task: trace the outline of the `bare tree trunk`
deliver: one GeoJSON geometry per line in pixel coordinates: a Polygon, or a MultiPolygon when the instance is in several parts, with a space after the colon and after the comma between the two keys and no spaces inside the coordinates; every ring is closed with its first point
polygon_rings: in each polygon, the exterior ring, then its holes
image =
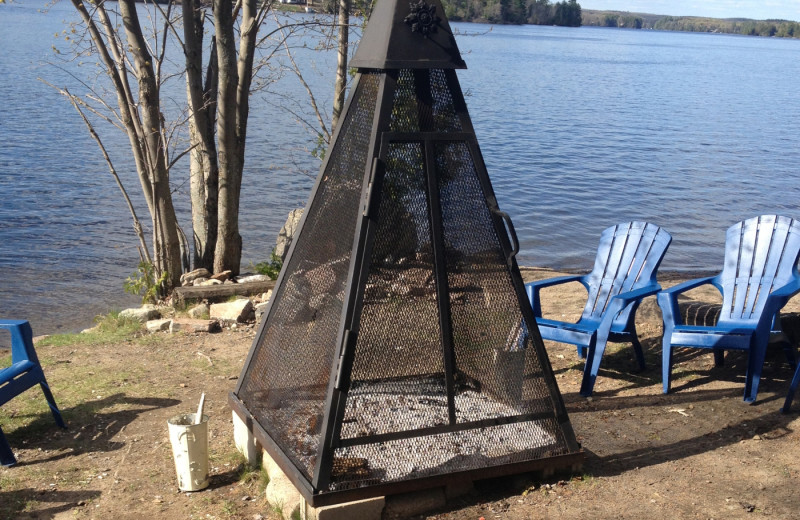
{"type": "Polygon", "coordinates": [[[210,59],[207,82],[204,86],[202,73],[203,47],[204,12],[198,0],[182,0],[184,27],[184,48],[187,76],[187,96],[190,110],[189,119],[190,141],[192,148],[190,159],[190,196],[191,200],[194,248],[193,264],[195,268],[203,267],[212,270],[213,266],[218,224],[217,211],[218,170],[216,145],[214,137],[215,97],[216,73],[215,52],[210,59]]]}
{"type": "Polygon", "coordinates": [[[166,158],[166,151],[163,146],[158,83],[153,68],[153,60],[147,48],[138,18],[134,0],[120,0],[119,5],[129,47],[134,59],[139,88],[139,103],[141,110],[143,135],[141,136],[146,153],[144,159],[149,167],[153,206],[151,214],[153,222],[153,236],[154,262],[158,275],[168,272],[167,283],[170,288],[179,284],[182,271],[180,244],[177,228],[177,220],[172,202],[169,180],[169,171],[166,158]]]}
{"type": "Polygon", "coordinates": [[[218,229],[214,263],[214,271],[218,272],[230,269],[237,275],[239,268],[239,260],[241,252],[241,237],[238,231],[238,195],[241,179],[235,172],[240,169],[240,159],[237,155],[236,114],[236,89],[238,84],[235,41],[233,28],[232,5],[231,0],[214,0],[215,25],[218,68],[218,110],[217,125],[219,173],[218,200],[218,229]]]}
{"type": "Polygon", "coordinates": [[[337,44],[338,54],[337,71],[335,85],[333,111],[331,125],[331,131],[335,131],[337,124],[345,103],[345,93],[347,82],[348,45],[349,33],[349,16],[350,0],[339,0],[338,9],[339,9],[338,18],[338,40],[337,44]]]}
{"type": "Polygon", "coordinates": [[[249,97],[257,29],[257,0],[245,0],[241,2],[242,9],[240,55],[237,61],[231,0],[214,0],[214,5],[218,70],[218,104],[217,133],[219,148],[218,231],[214,259],[214,272],[231,270],[235,276],[240,270],[242,243],[238,223],[239,206],[244,158],[247,120],[249,112],[249,97]]]}

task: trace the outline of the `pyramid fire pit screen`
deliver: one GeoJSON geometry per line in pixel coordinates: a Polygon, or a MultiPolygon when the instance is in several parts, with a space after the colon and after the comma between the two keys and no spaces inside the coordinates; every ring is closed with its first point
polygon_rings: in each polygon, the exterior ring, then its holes
{"type": "Polygon", "coordinates": [[[528,471],[576,468],[583,461],[534,320],[514,256],[519,247],[509,217],[499,211],[454,69],[465,67],[438,0],[410,4],[402,0],[380,0],[351,64],[359,70],[347,104],[259,330],[229,403],[310,504],[317,506],[435,486],[458,479],[478,479],[528,471]]]}

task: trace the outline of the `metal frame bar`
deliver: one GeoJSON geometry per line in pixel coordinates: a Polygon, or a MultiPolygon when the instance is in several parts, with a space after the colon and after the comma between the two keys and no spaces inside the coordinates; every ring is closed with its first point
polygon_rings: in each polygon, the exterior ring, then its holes
{"type": "MultiPolygon", "coordinates": [[[[442,132],[433,132],[431,128],[422,126],[432,123],[426,116],[433,117],[433,101],[430,83],[431,79],[430,69],[414,69],[415,88],[417,95],[418,119],[420,123],[420,134],[428,137],[422,141],[423,150],[424,172],[426,183],[428,210],[434,260],[433,264],[436,283],[437,302],[439,314],[439,328],[447,397],[448,419],[450,425],[456,424],[455,392],[455,357],[450,306],[450,294],[447,270],[441,208],[439,194],[439,184],[436,176],[435,159],[431,138],[440,136],[442,132]]],[[[384,136],[385,142],[394,142],[390,136],[384,136]]]]}
{"type": "Polygon", "coordinates": [[[450,485],[456,482],[477,481],[541,470],[549,472],[554,472],[562,470],[578,471],[582,465],[585,457],[583,451],[569,454],[493,466],[488,466],[475,469],[453,472],[414,479],[389,482],[368,487],[320,493],[310,499],[306,497],[308,503],[315,507],[330,505],[380,496],[386,496],[450,485]]]}
{"type": "Polygon", "coordinates": [[[377,99],[378,105],[373,115],[372,133],[370,137],[370,149],[362,183],[362,198],[365,208],[357,224],[352,248],[350,270],[345,290],[348,299],[343,306],[340,329],[336,344],[341,345],[339,355],[334,356],[331,376],[325,404],[331,405],[326,410],[323,418],[320,451],[314,473],[312,483],[315,489],[327,488],[330,480],[334,450],[338,443],[342,419],[345,413],[347,394],[349,387],[363,301],[363,293],[368,273],[378,216],[367,210],[377,204],[374,197],[379,197],[383,177],[379,165],[373,160],[379,154],[381,126],[389,121],[396,84],[396,71],[390,71],[381,76],[377,99]],[[349,341],[344,344],[345,337],[349,341]]]}
{"type": "Polygon", "coordinates": [[[432,141],[425,140],[423,146],[425,157],[425,167],[427,179],[428,202],[430,217],[431,232],[433,240],[434,264],[434,270],[436,282],[443,363],[445,374],[445,382],[447,393],[448,421],[451,426],[456,424],[455,393],[455,356],[450,303],[450,293],[448,277],[443,225],[439,191],[439,185],[435,165],[434,146],[432,141]]]}

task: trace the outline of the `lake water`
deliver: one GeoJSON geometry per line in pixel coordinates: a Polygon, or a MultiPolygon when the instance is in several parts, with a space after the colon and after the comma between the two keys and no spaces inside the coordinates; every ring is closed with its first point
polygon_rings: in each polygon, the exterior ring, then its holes
{"type": "MultiPolygon", "coordinates": [[[[634,219],[649,220],[666,228],[675,237],[661,268],[672,270],[715,270],[721,266],[725,229],[735,222],[758,214],[775,213],[800,218],[797,183],[800,178],[800,41],[719,35],[609,29],[455,24],[459,45],[469,68],[459,76],[500,206],[512,216],[521,243],[520,264],[570,269],[590,269],[600,231],[611,224],[634,219]]],[[[69,73],[85,79],[91,72],[75,63],[53,64],[52,45],[63,46],[63,20],[73,18],[70,5],[60,2],[47,14],[38,11],[45,4],[27,1],[0,5],[0,261],[0,316],[29,318],[37,334],[79,329],[90,325],[94,315],[139,301],[122,293],[122,281],[135,270],[138,256],[127,210],[94,142],[69,104],[37,77],[78,90],[69,73]]],[[[314,139],[267,93],[253,95],[240,219],[244,243],[243,266],[266,259],[288,211],[305,203],[318,165],[309,153],[314,139]]],[[[300,55],[311,81],[323,93],[332,80],[330,56],[300,55]]],[[[103,135],[132,194],[138,190],[123,137],[103,135]]],[[[173,172],[180,222],[189,224],[185,168],[173,172]]],[[[288,76],[270,87],[304,104],[303,92],[288,76]]],[[[180,81],[174,88],[178,101],[183,94],[180,81]]],[[[147,221],[145,206],[139,205],[139,217],[147,221]]]]}

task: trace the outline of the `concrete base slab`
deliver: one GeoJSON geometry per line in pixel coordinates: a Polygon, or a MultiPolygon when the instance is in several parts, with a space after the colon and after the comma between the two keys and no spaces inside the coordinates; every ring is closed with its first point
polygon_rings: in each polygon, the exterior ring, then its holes
{"type": "Polygon", "coordinates": [[[279,512],[285,520],[289,520],[293,518],[298,518],[305,502],[301,495],[287,477],[281,473],[280,475],[270,475],[270,480],[265,492],[267,500],[275,511],[279,512]]]}
{"type": "Polygon", "coordinates": [[[443,508],[446,504],[446,499],[445,492],[443,487],[429,489],[401,494],[386,496],[386,504],[382,518],[386,520],[398,520],[425,513],[434,509],[443,508]]]}
{"type": "Polygon", "coordinates": [[[368,499],[333,505],[314,508],[306,504],[305,513],[305,520],[381,520],[385,504],[385,497],[377,497],[368,499]]]}
{"type": "Polygon", "coordinates": [[[381,520],[385,502],[384,497],[380,497],[327,506],[313,507],[307,504],[299,492],[268,453],[262,449],[261,458],[262,466],[269,476],[270,482],[266,490],[266,499],[275,510],[280,512],[285,520],[298,517],[304,520],[381,520]]]}
{"type": "Polygon", "coordinates": [[[247,458],[248,464],[252,467],[257,467],[261,462],[261,456],[262,448],[246,424],[234,410],[232,414],[233,421],[234,439],[237,449],[247,458]]]}

